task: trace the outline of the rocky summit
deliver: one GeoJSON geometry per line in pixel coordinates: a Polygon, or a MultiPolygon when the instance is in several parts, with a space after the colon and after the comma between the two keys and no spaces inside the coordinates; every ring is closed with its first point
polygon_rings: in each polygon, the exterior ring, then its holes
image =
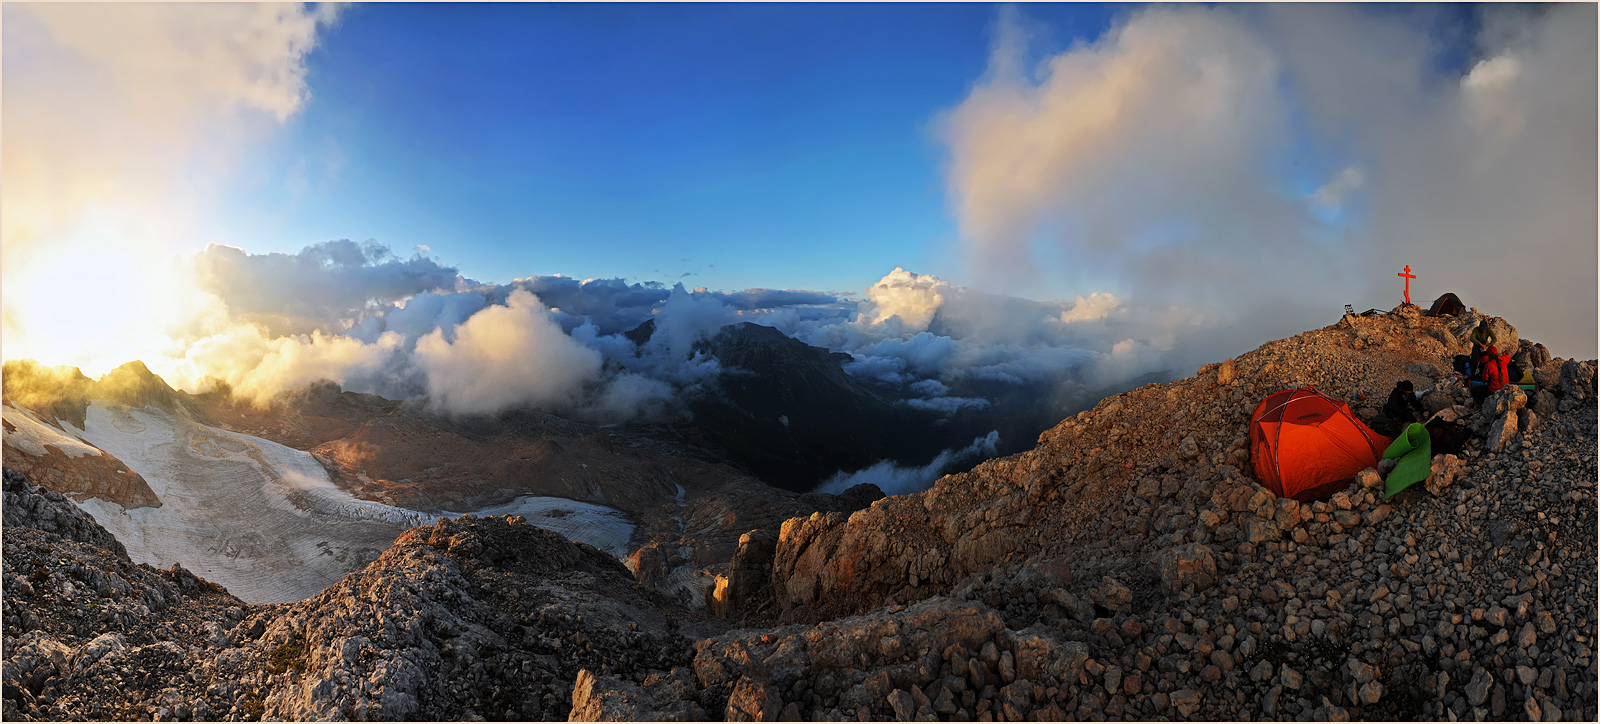
{"type": "Polygon", "coordinates": [[[163,571],[130,562],[118,542],[62,496],[5,475],[3,716],[8,719],[184,719],[958,720],[1596,720],[1596,362],[1555,359],[1499,318],[1490,322],[1539,385],[1474,400],[1448,369],[1479,315],[1431,318],[1406,305],[1385,316],[1352,317],[1202,368],[1194,376],[1113,395],[1042,434],[1035,448],[942,478],[926,492],[841,504],[783,520],[757,515],[699,608],[674,595],[669,558],[688,556],[663,538],[630,556],[629,564],[511,517],[461,517],[406,531],[374,562],[306,601],[251,605],[180,569],[163,571]],[[1385,500],[1380,473],[1368,469],[1329,499],[1306,503],[1276,497],[1254,479],[1246,427],[1258,401],[1281,389],[1312,385],[1376,426],[1382,401],[1398,379],[1411,379],[1429,410],[1459,421],[1476,435],[1460,453],[1434,456],[1429,479],[1385,500]]]}

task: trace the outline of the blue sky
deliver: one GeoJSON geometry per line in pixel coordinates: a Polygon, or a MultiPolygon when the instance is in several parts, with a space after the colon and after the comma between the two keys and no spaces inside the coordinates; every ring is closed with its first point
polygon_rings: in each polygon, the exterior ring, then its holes
{"type": "MultiPolygon", "coordinates": [[[[250,170],[228,206],[228,240],[251,251],[289,251],[332,238],[377,239],[403,254],[421,244],[471,278],[494,282],[535,274],[650,279],[729,289],[753,286],[859,291],[897,265],[962,280],[954,220],[947,206],[936,123],[942,112],[958,104],[984,72],[997,13],[993,5],[356,5],[323,34],[307,62],[311,101],[259,157],[273,160],[250,170]]],[[[1060,48],[1104,32],[1118,6],[1068,5],[1029,8],[1051,31],[1039,45],[1060,48]]]]}

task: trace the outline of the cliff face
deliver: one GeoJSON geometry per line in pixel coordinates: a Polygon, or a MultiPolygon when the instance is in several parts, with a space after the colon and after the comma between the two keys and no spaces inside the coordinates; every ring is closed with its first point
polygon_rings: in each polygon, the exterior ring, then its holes
{"type": "MultiPolygon", "coordinates": [[[[784,505],[750,519],[737,497],[688,501],[682,526],[750,526],[759,529],[724,545],[733,559],[713,593],[713,619],[638,584],[615,560],[509,518],[465,518],[410,530],[374,563],[300,603],[251,607],[186,574],[130,565],[107,535],[63,500],[8,478],[6,491],[4,715],[8,718],[426,718],[1031,720],[1036,719],[1594,719],[1596,715],[1596,399],[1594,361],[1548,360],[1534,373],[1542,388],[1531,395],[1509,388],[1478,404],[1444,372],[1474,318],[1430,320],[1403,308],[1389,318],[1351,318],[1201,369],[1196,376],[1119,394],[1045,432],[1034,449],[943,478],[923,493],[816,509],[768,528],[784,505]],[[1326,501],[1304,504],[1275,498],[1252,480],[1245,426],[1257,401],[1282,388],[1312,384],[1370,417],[1399,377],[1430,390],[1423,404],[1460,419],[1480,435],[1460,456],[1437,456],[1431,479],[1385,502],[1374,471],[1326,501]]],[[[642,578],[667,575],[667,561],[694,557],[663,540],[633,561],[642,578]]]]}

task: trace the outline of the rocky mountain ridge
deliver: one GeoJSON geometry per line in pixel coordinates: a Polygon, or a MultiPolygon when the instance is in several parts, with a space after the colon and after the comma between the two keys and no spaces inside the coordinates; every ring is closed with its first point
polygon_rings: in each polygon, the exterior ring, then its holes
{"type": "MultiPolygon", "coordinates": [[[[1508,388],[1478,404],[1444,371],[1477,317],[1429,318],[1405,306],[1386,317],[1352,317],[1202,369],[1196,376],[1118,394],[1046,431],[1034,449],[943,478],[924,493],[883,498],[859,510],[825,510],[749,526],[712,591],[711,617],[659,593],[662,569],[636,554],[632,572],[513,519],[462,519],[408,531],[376,562],[306,602],[267,607],[246,606],[184,574],[128,565],[65,500],[6,479],[4,705],[6,718],[530,718],[699,720],[1342,719],[1595,719],[1596,426],[1594,362],[1551,359],[1536,365],[1537,393],[1508,388]],[[1429,390],[1423,404],[1469,423],[1481,435],[1459,456],[1437,456],[1432,479],[1384,502],[1375,470],[1326,502],[1278,500],[1252,480],[1245,426],[1256,401],[1281,388],[1312,384],[1369,417],[1399,377],[1429,390]]],[[[1517,343],[1518,353],[1540,360],[1536,345],[1517,343]]]]}

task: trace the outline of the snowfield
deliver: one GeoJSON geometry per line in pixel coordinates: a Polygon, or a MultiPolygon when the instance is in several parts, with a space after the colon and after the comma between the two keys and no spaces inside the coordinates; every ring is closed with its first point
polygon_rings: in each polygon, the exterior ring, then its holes
{"type": "MultiPolygon", "coordinates": [[[[163,568],[178,563],[251,603],[295,602],[311,596],[377,558],[403,529],[435,523],[439,516],[359,499],[336,487],[311,454],[259,438],[174,418],[155,408],[136,409],[97,401],[90,405],[83,431],[62,422],[62,428],[117,457],[145,479],[164,505],[132,510],[95,498],[79,504],[125,545],[132,560],[163,568]]],[[[634,526],[610,508],[562,499],[529,496],[473,513],[479,515],[523,514],[529,523],[621,555],[634,526]]]]}
{"type": "Polygon", "coordinates": [[[23,453],[37,457],[47,455],[46,445],[54,446],[70,459],[88,456],[99,456],[101,452],[80,440],[66,436],[60,431],[41,422],[29,412],[7,404],[0,406],[0,417],[14,429],[5,434],[5,441],[23,453]]]}

